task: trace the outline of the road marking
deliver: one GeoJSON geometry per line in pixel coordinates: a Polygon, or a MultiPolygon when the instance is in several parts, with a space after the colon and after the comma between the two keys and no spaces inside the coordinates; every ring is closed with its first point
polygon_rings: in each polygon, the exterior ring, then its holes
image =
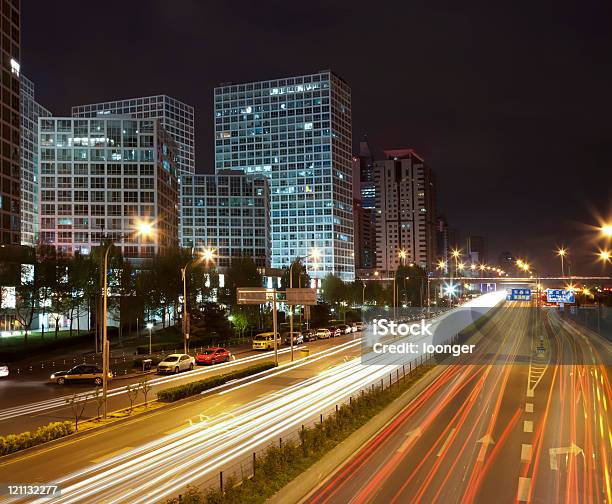
{"type": "Polygon", "coordinates": [[[533,422],[531,421],[526,420],[525,419],[523,428],[524,432],[530,433],[533,432],[533,422]]]}
{"type": "Polygon", "coordinates": [[[532,453],[532,445],[530,444],[522,444],[521,453],[521,461],[524,462],[529,462],[531,461],[532,453]]]}
{"type": "Polygon", "coordinates": [[[447,437],[445,441],[441,447],[438,453],[437,452],[437,457],[440,457],[445,450],[451,439],[453,435],[456,430],[456,428],[452,428],[447,437]]]}
{"type": "Polygon", "coordinates": [[[519,477],[518,484],[517,501],[527,501],[529,497],[530,490],[531,478],[519,477]]]}
{"type": "Polygon", "coordinates": [[[569,447],[563,447],[553,448],[549,449],[550,465],[550,469],[556,471],[558,469],[557,455],[565,455],[569,454],[574,455],[584,454],[582,449],[573,442],[569,447]]]}
{"type": "Polygon", "coordinates": [[[126,452],[134,448],[132,447],[124,447],[115,451],[104,455],[95,459],[92,459],[91,462],[96,464],[104,461],[126,452]]]}
{"type": "Polygon", "coordinates": [[[477,460],[481,462],[484,460],[488,446],[495,443],[494,442],[492,436],[488,433],[476,442],[481,444],[481,447],[478,454],[477,459],[477,460]]]}
{"type": "Polygon", "coordinates": [[[534,411],[534,407],[533,403],[526,403],[525,406],[525,412],[529,413],[533,413],[534,411]]]}
{"type": "Polygon", "coordinates": [[[528,388],[527,391],[526,396],[529,397],[534,397],[534,390],[530,388],[528,388]]]}
{"type": "Polygon", "coordinates": [[[416,429],[412,430],[406,434],[407,438],[397,450],[398,453],[402,453],[406,451],[413,442],[420,437],[422,433],[422,429],[418,426],[416,429]]]}

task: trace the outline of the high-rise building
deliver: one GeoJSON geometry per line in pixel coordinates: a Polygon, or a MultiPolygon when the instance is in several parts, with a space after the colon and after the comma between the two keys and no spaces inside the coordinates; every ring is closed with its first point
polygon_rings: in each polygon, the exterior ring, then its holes
{"type": "Polygon", "coordinates": [[[181,186],[182,195],[181,202],[182,247],[199,249],[214,248],[216,265],[222,268],[229,266],[233,257],[249,256],[260,267],[269,267],[270,246],[269,205],[268,179],[263,176],[249,176],[240,171],[226,171],[211,175],[190,175],[182,177],[181,186]]]}
{"type": "Polygon", "coordinates": [[[215,170],[238,169],[250,174],[261,173],[270,178],[271,237],[272,241],[271,267],[277,268],[286,267],[297,257],[317,256],[316,264],[311,260],[307,261],[309,272],[314,278],[333,273],[345,280],[352,280],[354,276],[352,202],[351,105],[351,92],[349,86],[331,71],[322,71],[315,74],[240,84],[225,84],[215,89],[215,170]]]}
{"type": "MultiPolygon", "coordinates": [[[[375,174],[374,159],[366,137],[364,137],[360,143],[360,150],[359,155],[355,157],[358,169],[358,183],[353,181],[355,189],[359,191],[363,209],[373,209],[375,205],[375,174]]],[[[354,175],[357,170],[353,170],[354,175]]]]}
{"type": "Polygon", "coordinates": [[[2,69],[2,77],[0,85],[0,101],[2,113],[2,139],[0,153],[0,244],[20,244],[20,197],[21,193],[20,180],[20,84],[20,0],[8,0],[0,3],[0,18],[2,69]]]}
{"type": "Polygon", "coordinates": [[[20,100],[21,104],[21,233],[21,245],[35,246],[38,239],[38,202],[39,190],[38,167],[39,150],[38,141],[38,117],[51,117],[51,112],[35,101],[35,95],[34,84],[22,74],[20,78],[21,88],[20,100]]]}
{"type": "Polygon", "coordinates": [[[436,187],[434,173],[424,162],[423,157],[411,149],[385,151],[385,160],[375,162],[376,208],[376,268],[383,271],[394,271],[403,263],[415,263],[429,271],[433,270],[436,250],[436,187]],[[405,259],[400,256],[400,252],[405,252],[405,259]]]}
{"type": "Polygon", "coordinates": [[[175,144],[156,119],[134,119],[128,116],[109,116],[95,119],[80,119],[65,117],[39,119],[40,228],[39,241],[55,246],[62,253],[70,254],[75,252],[88,253],[105,238],[110,238],[126,257],[148,257],[178,244],[178,185],[174,155],[175,144]],[[139,236],[138,231],[141,223],[151,224],[153,232],[151,237],[139,236]]]}
{"type": "Polygon", "coordinates": [[[472,235],[468,235],[466,245],[466,249],[469,260],[474,263],[485,263],[487,259],[486,254],[486,242],[483,236],[472,235]]]}
{"type": "Polygon", "coordinates": [[[445,217],[439,214],[436,219],[436,259],[448,262],[449,252],[452,249],[449,245],[449,232],[448,223],[445,217]]]}
{"type": "Polygon", "coordinates": [[[193,107],[167,95],[151,96],[76,106],[72,107],[72,116],[93,118],[98,117],[104,117],[110,114],[117,115],[129,115],[135,118],[158,119],[164,129],[176,143],[178,147],[177,156],[177,167],[179,174],[195,173],[194,113],[193,107]]]}

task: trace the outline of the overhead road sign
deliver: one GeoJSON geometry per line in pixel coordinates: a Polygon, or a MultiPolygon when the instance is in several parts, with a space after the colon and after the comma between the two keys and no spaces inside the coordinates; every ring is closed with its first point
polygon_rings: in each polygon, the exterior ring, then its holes
{"type": "Polygon", "coordinates": [[[531,289],[527,288],[512,288],[507,291],[507,295],[506,297],[507,301],[531,301],[532,295],[531,289]]]}
{"type": "Polygon", "coordinates": [[[276,296],[276,291],[273,289],[251,287],[245,288],[237,288],[237,300],[238,304],[263,304],[274,301],[276,296]]]}
{"type": "Polygon", "coordinates": [[[552,303],[564,304],[565,303],[571,304],[575,302],[575,296],[573,290],[559,289],[546,289],[547,298],[547,302],[552,303]]]}
{"type": "Polygon", "coordinates": [[[317,305],[316,289],[312,288],[287,288],[285,292],[286,296],[286,302],[291,305],[317,305]]]}

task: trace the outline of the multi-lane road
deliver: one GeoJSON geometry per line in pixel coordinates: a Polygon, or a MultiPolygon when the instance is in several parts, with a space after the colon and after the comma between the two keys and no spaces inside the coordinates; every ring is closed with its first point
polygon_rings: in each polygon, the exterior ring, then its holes
{"type": "Polygon", "coordinates": [[[478,354],[465,362],[451,365],[420,395],[306,498],[308,503],[319,504],[336,502],[369,503],[445,502],[556,502],[612,502],[611,482],[612,456],[612,391],[608,374],[612,361],[609,342],[559,316],[556,311],[519,308],[515,303],[506,303],[482,329],[483,342],[478,348],[478,354]]]}

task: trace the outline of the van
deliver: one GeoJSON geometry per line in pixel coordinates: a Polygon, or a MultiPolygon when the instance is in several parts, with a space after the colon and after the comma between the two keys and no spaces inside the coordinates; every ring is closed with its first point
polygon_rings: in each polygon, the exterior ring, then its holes
{"type": "MultiPolygon", "coordinates": [[[[274,348],[274,332],[267,332],[258,334],[253,338],[252,345],[253,350],[270,350],[274,348]]],[[[276,341],[277,347],[281,347],[281,337],[277,332],[276,337],[276,341]]]]}

